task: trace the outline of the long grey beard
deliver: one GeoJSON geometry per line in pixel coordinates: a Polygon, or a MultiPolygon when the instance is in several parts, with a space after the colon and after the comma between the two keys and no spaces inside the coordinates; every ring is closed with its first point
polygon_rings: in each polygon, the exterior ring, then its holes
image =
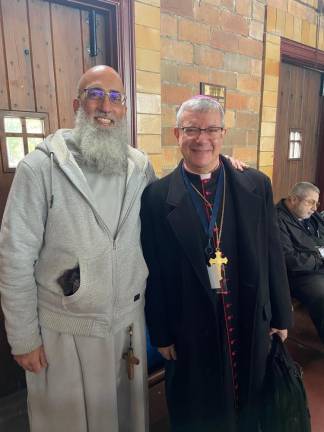
{"type": "Polygon", "coordinates": [[[127,169],[127,161],[128,145],[126,120],[116,121],[114,126],[108,129],[103,129],[88,118],[83,108],[79,108],[76,114],[75,125],[73,132],[75,139],[75,143],[81,154],[84,164],[95,168],[101,173],[107,175],[123,175],[127,169]]]}

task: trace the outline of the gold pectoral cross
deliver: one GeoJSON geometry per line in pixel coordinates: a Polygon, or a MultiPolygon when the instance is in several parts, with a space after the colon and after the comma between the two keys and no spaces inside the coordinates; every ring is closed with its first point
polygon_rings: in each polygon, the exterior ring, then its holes
{"type": "Polygon", "coordinates": [[[132,380],[134,377],[134,366],[140,364],[140,360],[134,355],[134,351],[132,345],[133,327],[132,325],[128,327],[129,341],[129,346],[128,351],[124,353],[122,357],[126,362],[126,367],[129,380],[132,380]]]}
{"type": "Polygon", "coordinates": [[[215,288],[217,289],[221,289],[222,288],[222,284],[221,283],[223,279],[222,270],[223,266],[227,264],[228,263],[228,259],[226,257],[222,257],[222,253],[218,248],[216,251],[216,257],[214,258],[210,258],[209,263],[213,268],[217,285],[215,288]]]}

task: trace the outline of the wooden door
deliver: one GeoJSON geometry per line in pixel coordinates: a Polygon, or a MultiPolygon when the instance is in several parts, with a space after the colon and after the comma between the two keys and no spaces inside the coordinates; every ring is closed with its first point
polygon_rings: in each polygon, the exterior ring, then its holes
{"type": "MultiPolygon", "coordinates": [[[[319,153],[317,169],[317,179],[316,184],[320,190],[320,204],[319,211],[324,211],[324,94],[321,98],[320,108],[319,123],[319,153]]],[[[322,81],[322,85],[324,84],[322,81]]]]}
{"type": "Polygon", "coordinates": [[[319,141],[318,137],[319,123],[320,93],[321,76],[319,72],[290,64],[282,63],[280,70],[279,91],[274,159],[273,181],[274,197],[276,202],[287,195],[292,186],[299,181],[307,181],[315,183],[317,178],[317,168],[319,148],[319,141]],[[298,147],[294,155],[294,144],[298,147]]]}
{"type": "MultiPolygon", "coordinates": [[[[118,59],[116,9],[107,3],[104,10],[87,7],[69,6],[41,0],[0,0],[2,16],[0,22],[0,110],[16,111],[18,116],[20,111],[35,113],[46,113],[48,117],[48,129],[46,133],[52,132],[59,128],[68,128],[73,126],[74,116],[72,106],[72,101],[76,94],[77,83],[82,73],[90,67],[97,64],[108,64],[117,69],[119,64],[118,59]],[[90,56],[90,34],[89,17],[95,13],[95,27],[97,52],[95,56],[90,56]]],[[[4,161],[0,160],[0,222],[2,217],[5,202],[12,180],[13,174],[4,169],[4,161]]],[[[2,139],[1,145],[6,146],[2,139]]]]}
{"type": "MultiPolygon", "coordinates": [[[[53,132],[57,129],[73,127],[74,117],[72,102],[76,95],[78,81],[84,71],[97,64],[107,64],[119,71],[124,81],[128,100],[133,103],[135,94],[132,64],[133,60],[132,29],[132,0],[0,0],[0,123],[0,211],[0,225],[7,197],[14,174],[14,169],[8,168],[7,157],[3,157],[7,150],[6,131],[1,116],[10,115],[17,119],[29,116],[46,118],[44,135],[53,132]]],[[[0,309],[0,397],[13,392],[23,385],[23,374],[16,366],[11,357],[5,334],[2,314],[0,309]]],[[[135,133],[134,125],[135,121],[133,107],[129,106],[128,121],[130,128],[135,133]]],[[[23,126],[27,122],[22,120],[23,126]]]]}

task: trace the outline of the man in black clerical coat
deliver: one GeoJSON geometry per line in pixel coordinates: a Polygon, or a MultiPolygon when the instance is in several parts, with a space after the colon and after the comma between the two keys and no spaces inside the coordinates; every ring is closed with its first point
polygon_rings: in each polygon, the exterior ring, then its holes
{"type": "Polygon", "coordinates": [[[182,104],[178,112],[175,132],[183,157],[179,165],[171,174],[149,186],[144,192],[142,200],[142,244],[149,272],[146,294],[146,318],[152,344],[157,347],[166,360],[166,393],[172,432],[258,432],[258,414],[260,398],[271,334],[276,332],[285,340],[291,321],[291,305],[285,266],[280,244],[270,182],[266,176],[253,169],[241,171],[234,170],[220,153],[225,133],[223,108],[216,100],[203,96],[196,96],[182,104]]]}

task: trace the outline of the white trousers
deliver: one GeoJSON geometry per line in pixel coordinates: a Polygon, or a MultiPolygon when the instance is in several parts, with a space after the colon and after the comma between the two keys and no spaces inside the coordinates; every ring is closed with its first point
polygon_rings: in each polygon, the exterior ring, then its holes
{"type": "Polygon", "coordinates": [[[42,333],[43,341],[48,363],[48,367],[38,374],[27,372],[28,408],[31,432],[148,432],[148,401],[147,378],[146,347],[144,329],[144,319],[141,313],[137,320],[128,323],[133,325],[133,344],[135,356],[140,359],[140,364],[136,366],[134,379],[130,381],[127,376],[126,361],[122,359],[122,354],[126,352],[129,344],[128,325],[119,330],[115,335],[105,339],[92,337],[74,336],[59,333],[43,328],[42,333]]]}

